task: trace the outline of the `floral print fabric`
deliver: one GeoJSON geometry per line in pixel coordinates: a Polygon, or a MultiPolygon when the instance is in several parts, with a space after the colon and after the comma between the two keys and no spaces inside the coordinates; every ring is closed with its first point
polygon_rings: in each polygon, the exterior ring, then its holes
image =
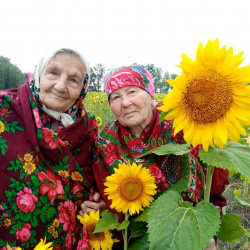
{"type": "Polygon", "coordinates": [[[92,146],[98,131],[98,124],[81,103],[77,103],[77,112],[74,116],[75,122],[65,129],[61,123],[57,134],[52,133],[49,129],[51,120],[49,116],[41,111],[30,90],[31,78],[26,83],[18,88],[0,92],[0,174],[1,178],[0,187],[0,249],[4,249],[8,245],[14,248],[19,246],[23,249],[33,249],[41,239],[46,237],[48,242],[53,242],[53,249],[76,249],[82,245],[83,240],[86,241],[83,229],[76,217],[81,203],[89,198],[93,181],[93,175],[91,165],[91,156],[92,146]]]}

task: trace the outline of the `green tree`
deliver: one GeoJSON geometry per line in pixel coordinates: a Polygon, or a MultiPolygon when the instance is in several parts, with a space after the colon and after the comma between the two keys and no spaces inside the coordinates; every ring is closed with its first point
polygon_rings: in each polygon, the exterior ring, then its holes
{"type": "Polygon", "coordinates": [[[169,75],[168,71],[166,71],[163,76],[161,81],[160,92],[161,93],[167,93],[173,88],[165,81],[171,79],[170,75],[169,75]]]}
{"type": "Polygon", "coordinates": [[[6,58],[7,57],[0,56],[0,90],[13,88],[17,88],[20,84],[23,84],[26,80],[26,74],[21,72],[21,70],[16,66],[10,63],[10,59],[6,58]]]}
{"type": "Polygon", "coordinates": [[[154,82],[154,89],[155,93],[161,92],[162,82],[162,74],[163,72],[161,68],[159,67],[157,67],[153,64],[142,65],[135,63],[130,66],[135,65],[137,65],[144,68],[150,72],[153,78],[154,82]]]}
{"type": "Polygon", "coordinates": [[[98,63],[92,68],[91,66],[91,73],[89,89],[90,92],[99,92],[103,91],[103,80],[104,74],[106,70],[105,66],[102,64],[98,63]]]}
{"type": "Polygon", "coordinates": [[[155,93],[161,92],[160,89],[161,91],[162,81],[162,75],[163,71],[162,70],[160,67],[157,67],[153,64],[147,64],[145,67],[152,75],[154,82],[154,89],[155,93]]]}
{"type": "Polygon", "coordinates": [[[173,80],[179,75],[175,74],[171,74],[170,77],[170,79],[174,79],[173,80]]]}

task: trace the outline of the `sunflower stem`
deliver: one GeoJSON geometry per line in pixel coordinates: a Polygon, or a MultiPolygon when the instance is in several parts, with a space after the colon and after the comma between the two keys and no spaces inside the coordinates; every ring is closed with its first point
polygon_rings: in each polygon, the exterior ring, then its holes
{"type": "Polygon", "coordinates": [[[204,189],[204,200],[205,202],[209,202],[210,200],[210,195],[212,180],[214,170],[214,166],[209,165],[207,166],[207,170],[206,183],[204,189]]]}
{"type": "MultiPolygon", "coordinates": [[[[124,250],[127,250],[128,240],[127,242],[128,232],[128,228],[126,228],[125,227],[123,236],[124,242],[124,250]]],[[[125,220],[128,220],[129,219],[129,215],[127,211],[125,214],[125,220]]]]}

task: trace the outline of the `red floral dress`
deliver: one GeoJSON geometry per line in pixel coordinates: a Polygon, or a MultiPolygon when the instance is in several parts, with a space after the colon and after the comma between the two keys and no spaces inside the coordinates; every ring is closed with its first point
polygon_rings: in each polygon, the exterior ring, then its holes
{"type": "Polygon", "coordinates": [[[53,242],[53,249],[72,249],[83,248],[86,239],[84,231],[76,217],[81,203],[89,197],[93,181],[93,175],[91,165],[91,155],[93,143],[98,131],[98,125],[94,118],[87,112],[82,103],[82,99],[79,100],[77,112],[75,116],[75,123],[65,128],[60,124],[58,134],[53,133],[47,128],[51,118],[41,111],[30,90],[30,83],[28,82],[18,88],[0,92],[0,174],[1,178],[0,187],[0,249],[5,249],[7,245],[13,247],[19,246],[23,249],[33,249],[40,239],[46,237],[47,242],[53,242]]]}

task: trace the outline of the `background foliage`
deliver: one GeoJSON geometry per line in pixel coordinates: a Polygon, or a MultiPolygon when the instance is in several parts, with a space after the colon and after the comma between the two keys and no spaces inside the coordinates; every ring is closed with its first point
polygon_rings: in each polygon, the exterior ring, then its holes
{"type": "Polygon", "coordinates": [[[10,59],[6,58],[7,57],[0,56],[0,90],[14,88],[18,87],[21,83],[22,84],[26,81],[27,75],[26,73],[22,73],[20,69],[14,65],[10,63],[10,59]]]}
{"type": "MultiPolygon", "coordinates": [[[[16,66],[10,63],[10,59],[0,56],[0,90],[6,89],[15,88],[22,84],[26,81],[28,73],[24,73],[16,66]]],[[[164,80],[170,79],[174,79],[178,76],[175,74],[169,74],[168,71],[164,72],[160,67],[157,67],[153,64],[141,65],[134,63],[133,65],[141,66],[145,68],[152,74],[154,81],[154,87],[156,93],[167,93],[172,87],[164,80]]],[[[91,72],[89,88],[89,92],[100,92],[104,91],[103,84],[103,78],[106,72],[107,72],[111,69],[107,69],[101,62],[91,67],[91,72]]],[[[33,68],[32,70],[29,72],[33,72],[33,68]]]]}

